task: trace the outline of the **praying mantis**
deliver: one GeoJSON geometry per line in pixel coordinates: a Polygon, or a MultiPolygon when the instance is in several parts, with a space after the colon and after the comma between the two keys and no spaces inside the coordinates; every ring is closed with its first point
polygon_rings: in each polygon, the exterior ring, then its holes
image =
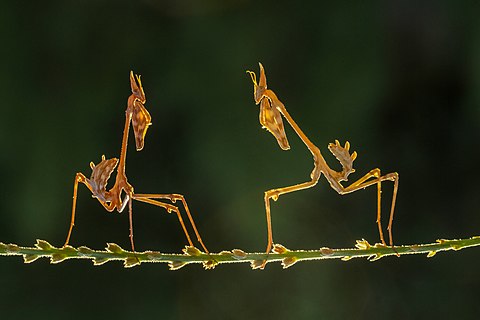
{"type": "Polygon", "coordinates": [[[116,209],[120,214],[128,204],[130,234],[129,235],[132,251],[135,252],[132,215],[132,201],[135,200],[157,206],[166,209],[168,213],[175,212],[189,244],[193,248],[193,243],[183,220],[179,208],[174,204],[178,201],[181,201],[197,239],[206,253],[209,253],[197,229],[184,196],[180,194],[136,194],[132,185],[128,182],[125,171],[127,146],[130,126],[132,124],[135,138],[136,150],[141,151],[144,146],[144,139],[148,128],[151,124],[151,117],[147,109],[145,108],[146,98],[142,85],[140,75],[134,75],[132,70],[130,73],[130,83],[132,94],[128,97],[126,113],[126,119],[124,128],[121,148],[120,159],[115,158],[107,159],[103,155],[99,164],[90,163],[92,173],[90,179],[80,172],[76,174],[74,183],[73,200],[70,226],[64,246],[65,248],[69,243],[75,221],[77,194],[78,184],[82,183],[91,191],[92,197],[96,198],[109,213],[116,209]],[[106,190],[107,182],[116,167],[117,171],[114,185],[110,190],[106,190]],[[172,203],[165,203],[158,200],[167,200],[172,203]]]}
{"type": "MultiPolygon", "coordinates": [[[[254,98],[256,105],[260,105],[260,111],[259,118],[261,125],[275,137],[281,149],[290,150],[282,119],[282,115],[312,154],[314,162],[314,167],[309,181],[286,187],[272,189],[265,192],[264,197],[265,204],[268,236],[266,251],[267,255],[272,249],[273,245],[270,200],[277,201],[280,195],[313,187],[317,184],[322,174],[323,174],[333,189],[338,193],[342,195],[357,191],[373,185],[377,185],[377,224],[381,243],[386,246],[381,221],[381,182],[391,180],[394,184],[388,227],[389,243],[393,248],[392,227],[395,205],[398,189],[399,176],[397,172],[381,175],[381,170],[377,168],[371,170],[365,175],[348,186],[343,186],[341,182],[346,181],[349,175],[354,172],[353,163],[357,156],[357,152],[349,153],[350,144],[348,140],[343,147],[338,140],[329,144],[328,149],[340,163],[342,167],[341,173],[330,168],[321,154],[320,149],[311,142],[286,110],[285,105],[281,102],[273,91],[267,88],[267,84],[264,66],[259,62],[260,74],[258,84],[255,72],[247,71],[254,85],[254,98]]],[[[267,261],[263,261],[261,265],[254,266],[263,269],[267,261]]]]}

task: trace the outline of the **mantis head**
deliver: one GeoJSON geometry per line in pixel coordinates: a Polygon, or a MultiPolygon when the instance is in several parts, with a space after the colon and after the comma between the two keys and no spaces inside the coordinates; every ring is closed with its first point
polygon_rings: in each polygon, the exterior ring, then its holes
{"type": "Polygon", "coordinates": [[[260,109],[259,120],[263,128],[267,129],[276,139],[280,147],[284,150],[289,150],[290,148],[286,135],[282,119],[282,115],[276,105],[280,102],[272,90],[267,90],[266,75],[262,64],[259,62],[260,70],[260,76],[259,83],[257,83],[255,73],[251,71],[247,71],[251,78],[254,85],[254,99],[257,105],[260,104],[260,109]]]}
{"type": "Polygon", "coordinates": [[[140,100],[142,103],[146,103],[146,99],[144,91],[142,86],[141,79],[140,75],[134,75],[133,71],[131,71],[130,74],[130,81],[132,93],[136,99],[140,100]]]}
{"type": "Polygon", "coordinates": [[[135,77],[132,70],[130,73],[130,81],[132,92],[132,94],[129,99],[129,109],[132,110],[132,121],[135,137],[136,147],[137,151],[142,150],[144,145],[144,139],[148,128],[151,124],[151,117],[148,111],[143,104],[147,101],[146,100],[145,94],[142,86],[140,76],[135,74],[135,77]]]}
{"type": "Polygon", "coordinates": [[[254,99],[257,105],[260,103],[267,89],[266,77],[264,69],[262,64],[259,61],[260,73],[260,79],[258,84],[256,80],[256,75],[254,72],[250,71],[246,71],[250,76],[254,85],[254,99]]]}

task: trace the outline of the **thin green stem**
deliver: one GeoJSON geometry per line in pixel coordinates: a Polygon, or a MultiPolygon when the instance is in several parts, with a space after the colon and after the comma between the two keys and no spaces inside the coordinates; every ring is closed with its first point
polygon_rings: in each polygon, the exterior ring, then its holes
{"type": "Polygon", "coordinates": [[[128,251],[113,243],[107,244],[106,250],[94,250],[84,246],[76,248],[69,246],[62,248],[54,247],[46,241],[40,240],[32,247],[22,247],[15,244],[8,244],[0,243],[0,256],[23,256],[25,263],[30,263],[42,257],[49,257],[51,263],[59,263],[67,259],[88,259],[93,261],[94,265],[100,265],[110,261],[118,260],[123,261],[125,267],[131,267],[145,262],[168,263],[170,269],[175,270],[192,263],[200,263],[208,270],[219,264],[228,263],[251,263],[252,268],[258,268],[265,259],[269,262],[280,261],[285,269],[300,261],[331,259],[349,260],[353,258],[366,258],[372,262],[386,256],[398,256],[410,254],[427,254],[427,257],[433,257],[437,252],[462,249],[476,246],[480,246],[480,235],[469,238],[452,240],[441,239],[429,244],[407,245],[390,247],[379,244],[371,245],[365,240],[357,240],[355,248],[341,249],[322,248],[318,250],[290,250],[279,244],[275,245],[272,253],[248,253],[238,249],[207,254],[194,247],[185,247],[182,254],[168,254],[155,251],[135,252],[128,251]]]}

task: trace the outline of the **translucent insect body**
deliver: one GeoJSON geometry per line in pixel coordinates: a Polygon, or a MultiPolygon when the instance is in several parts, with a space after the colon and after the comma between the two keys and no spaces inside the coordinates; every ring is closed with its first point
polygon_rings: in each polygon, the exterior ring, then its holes
{"type": "MultiPolygon", "coordinates": [[[[339,161],[342,166],[342,171],[338,172],[330,168],[323,157],[318,147],[311,142],[286,110],[285,105],[281,102],[273,91],[267,88],[267,84],[264,66],[259,62],[260,76],[258,83],[255,72],[247,71],[251,78],[254,85],[254,99],[256,104],[260,106],[260,113],[259,117],[261,125],[274,135],[280,147],[284,150],[290,149],[282,120],[282,115],[312,154],[314,162],[314,168],[310,175],[311,180],[291,186],[273,189],[266,191],[264,198],[266,211],[267,229],[268,236],[266,254],[272,250],[273,241],[271,217],[270,200],[278,200],[279,196],[288,193],[313,187],[323,174],[333,189],[342,195],[366,188],[373,185],[377,185],[377,224],[381,243],[386,246],[381,223],[381,182],[386,181],[393,181],[394,185],[389,221],[387,229],[389,234],[389,244],[393,247],[392,230],[392,225],[398,186],[398,173],[394,172],[382,175],[380,169],[373,169],[361,178],[348,186],[343,186],[340,182],[347,181],[348,176],[354,172],[353,163],[357,156],[356,152],[350,153],[350,144],[348,140],[343,147],[337,139],[335,143],[329,144],[328,149],[339,161]]],[[[263,269],[265,267],[266,261],[256,266],[263,269]]]]}
{"type": "Polygon", "coordinates": [[[78,184],[83,183],[92,193],[93,197],[97,199],[107,211],[112,212],[115,208],[119,212],[123,211],[128,204],[129,210],[130,239],[132,251],[135,251],[133,235],[132,206],[132,201],[135,200],[151,204],[166,209],[168,213],[175,212],[188,241],[189,245],[193,247],[193,243],[181,215],[179,208],[175,205],[176,201],[181,201],[197,239],[207,254],[209,252],[203,242],[192,217],[185,199],[183,195],[177,194],[136,194],[133,187],[127,180],[125,171],[127,147],[130,123],[132,123],[135,138],[136,150],[139,151],[143,149],[144,145],[144,139],[148,128],[151,124],[151,116],[145,107],[146,99],[139,74],[135,76],[131,70],[130,75],[131,94],[128,99],[126,113],[126,120],[123,135],[120,158],[107,159],[103,156],[99,164],[90,163],[92,174],[89,180],[81,173],[77,173],[74,184],[73,201],[70,226],[64,246],[68,246],[75,220],[77,194],[78,184]],[[106,190],[107,183],[115,168],[117,168],[117,172],[114,185],[110,190],[106,190]],[[157,200],[169,200],[171,203],[165,203],[157,200]]]}

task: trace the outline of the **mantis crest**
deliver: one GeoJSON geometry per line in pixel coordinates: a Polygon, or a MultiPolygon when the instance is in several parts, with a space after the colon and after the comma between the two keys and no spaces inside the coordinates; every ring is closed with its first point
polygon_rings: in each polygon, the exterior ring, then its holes
{"type": "Polygon", "coordinates": [[[135,251],[133,232],[132,209],[132,201],[135,200],[151,204],[166,209],[168,213],[176,213],[180,224],[191,247],[193,243],[183,220],[179,208],[174,204],[178,201],[181,201],[189,221],[198,241],[207,254],[208,252],[197,229],[184,196],[180,194],[136,194],[132,185],[128,182],[125,171],[126,161],[126,156],[130,124],[132,124],[135,138],[136,150],[141,151],[144,146],[144,140],[148,129],[151,124],[151,117],[148,111],[145,107],[146,99],[142,85],[140,75],[135,75],[132,70],[130,73],[130,84],[132,93],[127,100],[126,119],[124,128],[121,148],[120,159],[115,158],[107,159],[103,155],[99,164],[90,163],[92,173],[90,179],[80,172],[76,174],[74,183],[73,200],[70,226],[64,246],[68,246],[75,221],[76,205],[78,184],[82,183],[91,191],[93,198],[94,196],[109,213],[116,209],[120,213],[128,206],[130,233],[129,235],[132,251],[135,251]],[[117,168],[114,186],[109,190],[106,190],[108,181],[115,168],[117,168]],[[167,200],[171,203],[166,203],[158,200],[167,200]]]}
{"type": "MultiPolygon", "coordinates": [[[[255,72],[247,71],[254,85],[254,99],[256,104],[260,106],[259,118],[261,125],[275,137],[281,149],[290,150],[282,119],[282,115],[312,154],[314,162],[314,167],[309,181],[286,187],[272,189],[265,192],[264,198],[265,204],[268,236],[266,253],[271,252],[273,245],[270,200],[277,201],[280,195],[313,187],[317,184],[323,173],[333,190],[342,195],[357,191],[373,185],[377,185],[377,217],[376,221],[381,243],[386,246],[381,221],[381,182],[391,180],[394,184],[388,227],[389,243],[393,248],[392,227],[396,198],[398,190],[399,175],[395,172],[382,175],[380,168],[373,169],[358,180],[347,186],[343,186],[340,182],[348,180],[348,176],[354,172],[353,163],[357,156],[357,152],[349,153],[350,144],[348,140],[343,147],[338,140],[328,146],[329,151],[335,156],[342,166],[342,171],[338,172],[330,168],[321,154],[320,149],[311,142],[286,110],[285,105],[281,102],[273,91],[267,88],[267,81],[263,65],[259,62],[260,74],[258,84],[255,72]]],[[[259,264],[255,264],[254,268],[265,268],[266,260],[259,264]]]]}

